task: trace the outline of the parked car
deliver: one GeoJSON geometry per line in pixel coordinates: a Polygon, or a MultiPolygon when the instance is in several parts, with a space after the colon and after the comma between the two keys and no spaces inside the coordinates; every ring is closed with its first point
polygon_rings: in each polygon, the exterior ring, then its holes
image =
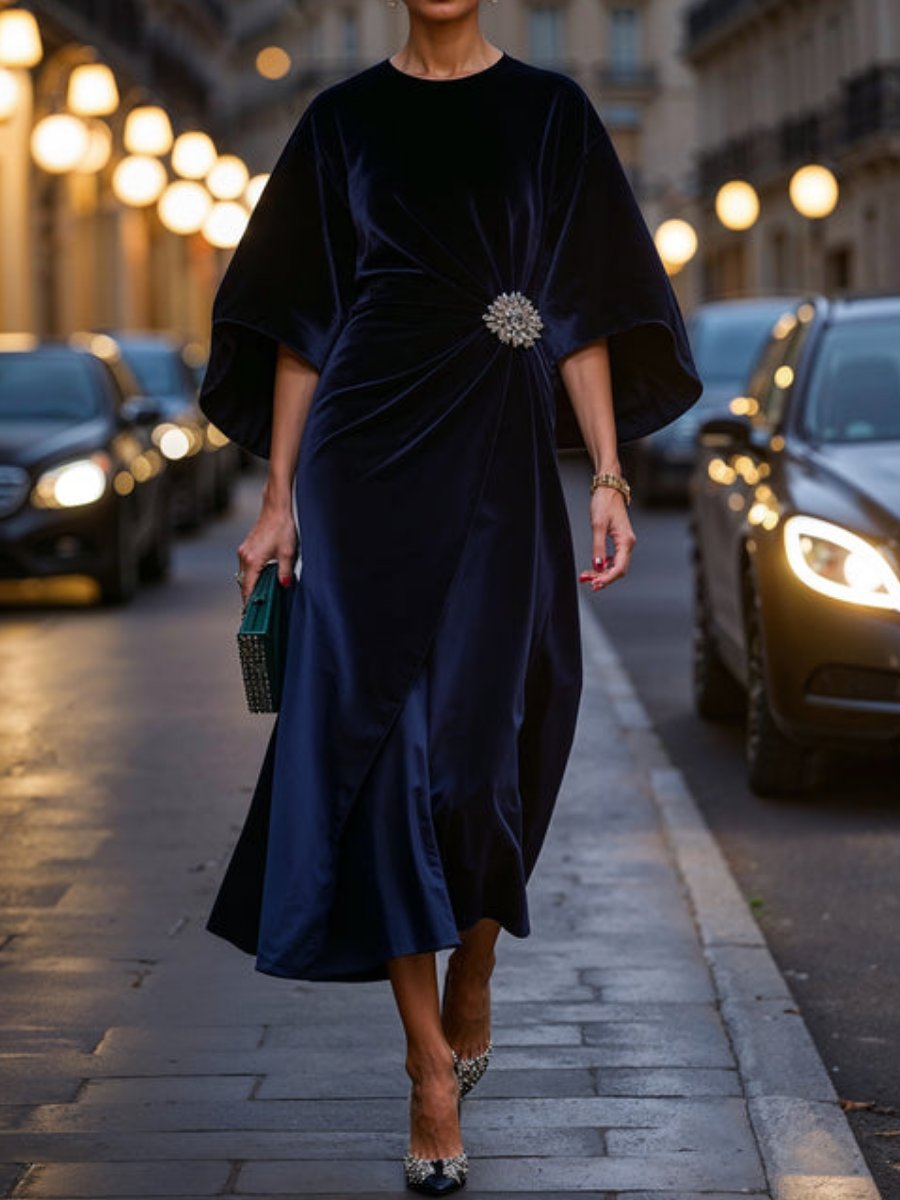
{"type": "Polygon", "coordinates": [[[699,305],[685,322],[704,391],[698,403],[672,423],[636,443],[630,453],[628,465],[637,499],[646,505],[661,501],[684,502],[687,498],[689,477],[695,461],[697,432],[703,421],[727,409],[729,401],[742,390],[749,371],[776,320],[799,302],[799,297],[762,296],[748,299],[713,302],[699,305]]]}
{"type": "Polygon", "coordinates": [[[135,394],[136,384],[90,350],[65,345],[5,339],[0,340],[0,579],[16,579],[81,574],[97,579],[102,600],[116,603],[130,600],[140,577],[159,580],[168,572],[171,537],[171,490],[164,457],[151,442],[150,429],[161,419],[157,405],[135,394]]]}
{"type": "Polygon", "coordinates": [[[191,363],[192,345],[164,334],[112,332],[104,335],[111,338],[122,358],[135,376],[143,394],[159,403],[163,419],[153,433],[154,442],[171,463],[175,493],[175,521],[179,528],[190,529],[200,524],[209,513],[225,511],[230,506],[233,488],[239,465],[238,449],[202,413],[197,403],[198,386],[191,363]]]}
{"type": "Polygon", "coordinates": [[[691,481],[691,523],[694,551],[695,612],[694,695],[698,713],[711,719],[736,713],[746,695],[746,752],[751,786],[764,795],[801,790],[814,780],[814,767],[823,750],[866,747],[900,749],[900,297],[806,300],[779,320],[754,369],[744,395],[733,400],[731,415],[712,419],[701,428],[699,459],[691,481]]]}

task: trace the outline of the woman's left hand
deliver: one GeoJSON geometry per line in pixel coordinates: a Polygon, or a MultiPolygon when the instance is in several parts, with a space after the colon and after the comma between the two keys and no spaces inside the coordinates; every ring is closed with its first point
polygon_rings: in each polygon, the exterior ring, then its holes
{"type": "Polygon", "coordinates": [[[589,583],[593,591],[599,590],[627,573],[636,538],[629,519],[625,500],[621,493],[612,488],[600,487],[592,495],[590,504],[591,522],[593,535],[592,554],[592,569],[583,571],[579,574],[579,581],[589,583]],[[611,556],[607,555],[607,542],[612,543],[613,551],[611,556]]]}

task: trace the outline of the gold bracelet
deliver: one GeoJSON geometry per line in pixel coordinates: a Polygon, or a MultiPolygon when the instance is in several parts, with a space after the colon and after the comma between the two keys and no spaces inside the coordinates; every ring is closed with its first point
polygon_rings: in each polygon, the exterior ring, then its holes
{"type": "Polygon", "coordinates": [[[624,498],[627,506],[631,504],[631,489],[624,477],[608,472],[593,474],[591,482],[591,496],[599,487],[610,487],[619,492],[624,498]]]}

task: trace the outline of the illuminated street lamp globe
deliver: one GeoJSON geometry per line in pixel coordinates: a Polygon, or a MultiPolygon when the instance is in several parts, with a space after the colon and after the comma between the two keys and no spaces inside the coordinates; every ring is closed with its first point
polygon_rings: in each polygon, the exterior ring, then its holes
{"type": "Polygon", "coordinates": [[[656,248],[668,272],[673,275],[683,268],[696,254],[698,243],[697,235],[690,223],[682,219],[675,218],[664,221],[657,229],[654,238],[656,248]]]}
{"type": "Polygon", "coordinates": [[[220,249],[231,249],[238,244],[246,228],[249,216],[247,209],[241,204],[229,201],[214,204],[203,226],[203,235],[210,244],[220,249]]]}
{"type": "Polygon", "coordinates": [[[16,77],[12,71],[5,68],[0,68],[0,122],[7,121],[14,113],[19,103],[19,87],[16,77]]]}
{"type": "Polygon", "coordinates": [[[54,114],[41,119],[33,129],[31,137],[31,150],[34,160],[41,169],[52,174],[61,174],[74,170],[89,150],[89,132],[85,123],[77,117],[69,114],[54,114]]]}
{"type": "Polygon", "coordinates": [[[43,49],[41,36],[38,24],[33,14],[23,9],[8,8],[0,13],[0,66],[12,68],[30,68],[40,63],[43,57],[43,49]]]}
{"type": "Polygon", "coordinates": [[[819,164],[811,164],[801,168],[792,176],[789,187],[790,198],[794,207],[802,216],[812,219],[820,219],[828,216],[836,207],[839,196],[839,187],[836,177],[829,169],[819,164]]]}
{"type": "Polygon", "coordinates": [[[213,205],[212,199],[205,187],[196,182],[188,180],[179,180],[169,184],[160,198],[157,211],[163,225],[170,231],[180,235],[188,235],[198,232],[203,226],[213,205]]]}
{"type": "Polygon", "coordinates": [[[155,158],[147,155],[134,155],[124,158],[117,166],[113,174],[112,185],[114,193],[121,202],[132,207],[145,207],[157,202],[166,186],[167,176],[164,166],[155,158]]]}
{"type": "Polygon", "coordinates": [[[251,178],[244,192],[244,200],[251,209],[255,208],[264,189],[269,179],[269,174],[259,174],[251,178]]]}
{"type": "Polygon", "coordinates": [[[236,200],[243,195],[249,181],[249,172],[243,160],[235,155],[222,155],[218,159],[206,178],[207,188],[217,200],[226,201],[236,200]]]}
{"type": "Polygon", "coordinates": [[[743,231],[753,227],[759,215],[760,204],[757,192],[752,185],[742,180],[733,180],[723,184],[716,195],[715,206],[716,214],[722,225],[731,230],[743,231]]]}
{"type": "Polygon", "coordinates": [[[175,172],[184,178],[192,180],[200,180],[205,178],[216,163],[218,155],[215,144],[210,136],[201,131],[189,131],[180,135],[175,141],[172,152],[172,166],[175,172]]]}
{"type": "Polygon", "coordinates": [[[79,161],[74,169],[78,174],[95,174],[103,169],[112,158],[113,140],[111,129],[103,122],[98,120],[87,122],[88,134],[88,146],[85,154],[79,161]]]}
{"type": "Polygon", "coordinates": [[[116,111],[119,105],[119,93],[114,74],[107,65],[99,63],[87,63],[75,67],[69,79],[67,95],[67,106],[72,113],[84,117],[109,115],[116,111]]]}
{"type": "Polygon", "coordinates": [[[156,105],[144,105],[134,109],[129,113],[125,123],[124,140],[125,147],[131,154],[159,156],[168,153],[173,144],[173,132],[169,117],[165,110],[156,105]]]}

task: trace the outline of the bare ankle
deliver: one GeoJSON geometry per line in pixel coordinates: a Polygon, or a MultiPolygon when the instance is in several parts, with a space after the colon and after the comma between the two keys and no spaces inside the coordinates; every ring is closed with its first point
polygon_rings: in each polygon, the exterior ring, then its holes
{"type": "Polygon", "coordinates": [[[459,946],[451,954],[447,962],[448,973],[455,979],[463,976],[485,983],[489,982],[496,964],[496,955],[493,950],[489,951],[468,949],[464,946],[459,946]]]}
{"type": "Polygon", "coordinates": [[[405,1066],[407,1074],[414,1083],[423,1084],[440,1079],[446,1079],[453,1070],[452,1051],[447,1043],[430,1047],[418,1047],[407,1051],[405,1066]]]}

